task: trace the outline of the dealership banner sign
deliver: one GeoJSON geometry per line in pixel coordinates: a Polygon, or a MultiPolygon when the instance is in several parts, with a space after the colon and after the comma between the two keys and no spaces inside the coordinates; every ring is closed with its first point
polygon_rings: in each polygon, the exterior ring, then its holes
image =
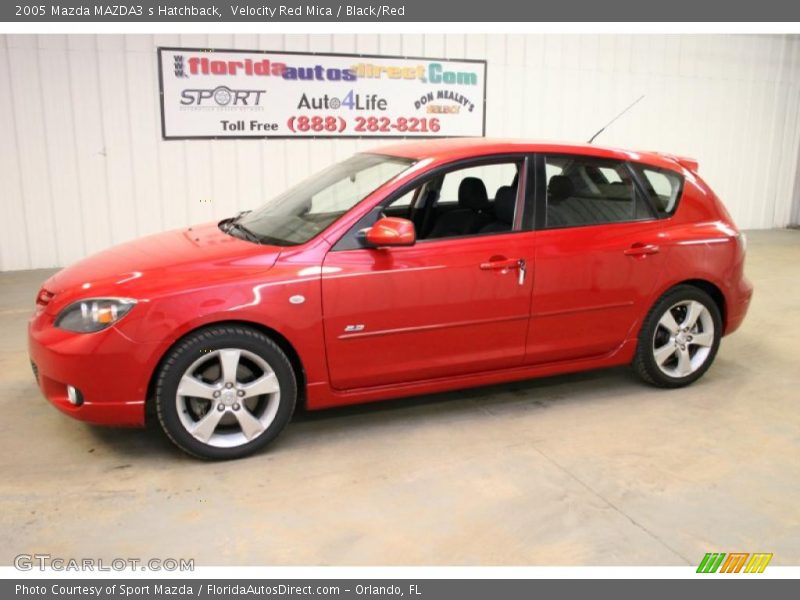
{"type": "Polygon", "coordinates": [[[484,136],[485,130],[486,61],[336,54],[272,52],[186,48],[158,48],[162,127],[163,139],[373,137],[378,138],[484,136]]]}

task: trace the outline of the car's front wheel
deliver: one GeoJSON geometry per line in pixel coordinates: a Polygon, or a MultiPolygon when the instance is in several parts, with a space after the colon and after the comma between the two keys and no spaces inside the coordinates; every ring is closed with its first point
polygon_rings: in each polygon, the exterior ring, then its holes
{"type": "Polygon", "coordinates": [[[194,332],[177,344],[166,356],[158,376],[155,392],[156,409],[162,427],[168,436],[179,448],[194,456],[207,459],[230,459],[245,456],[261,448],[276,438],[289,421],[294,410],[297,393],[293,368],[285,353],[265,334],[243,326],[214,326],[194,332]]]}
{"type": "Polygon", "coordinates": [[[719,346],[722,330],[722,321],[719,307],[706,292],[693,286],[681,285],[672,289],[659,299],[648,314],[640,332],[637,350],[633,365],[638,374],[647,382],[656,386],[673,388],[685,386],[700,378],[712,364],[719,346]]]}

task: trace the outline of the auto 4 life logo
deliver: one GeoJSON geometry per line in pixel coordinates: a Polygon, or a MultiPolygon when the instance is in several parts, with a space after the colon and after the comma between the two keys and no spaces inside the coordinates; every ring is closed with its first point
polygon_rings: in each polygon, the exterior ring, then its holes
{"type": "Polygon", "coordinates": [[[773,553],[706,553],[695,572],[699,573],[763,573],[773,556],[773,553]]]}

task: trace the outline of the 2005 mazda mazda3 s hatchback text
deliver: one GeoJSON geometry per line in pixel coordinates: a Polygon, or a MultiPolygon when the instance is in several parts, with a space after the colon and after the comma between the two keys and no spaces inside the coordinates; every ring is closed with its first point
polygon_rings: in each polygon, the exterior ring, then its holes
{"type": "Polygon", "coordinates": [[[29,328],[29,352],[38,384],[49,401],[70,416],[97,424],[142,426],[153,413],[176,446],[198,457],[223,459],[245,456],[273,441],[289,421],[298,402],[316,409],[631,363],[646,382],[663,387],[685,386],[702,376],[715,358],[721,337],[737,329],[745,316],[753,289],[743,274],[745,243],[719,199],[698,174],[696,161],[659,153],[622,151],[591,146],[464,139],[406,143],[358,154],[315,175],[257,209],[210,224],[155,235],[116,246],[58,272],[43,284],[29,328]]]}

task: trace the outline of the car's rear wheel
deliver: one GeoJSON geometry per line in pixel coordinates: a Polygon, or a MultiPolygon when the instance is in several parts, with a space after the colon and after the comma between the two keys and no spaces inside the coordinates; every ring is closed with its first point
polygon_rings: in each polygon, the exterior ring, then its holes
{"type": "Polygon", "coordinates": [[[716,356],[722,332],[722,322],[719,307],[706,292],[693,286],[680,285],[667,292],[653,307],[646,318],[640,333],[636,355],[633,365],[638,374],[648,383],[661,387],[682,387],[695,381],[707,371],[716,356]]]}
{"type": "Polygon", "coordinates": [[[266,335],[250,328],[238,326],[215,326],[192,333],[174,347],[165,358],[156,383],[155,400],[159,420],[168,437],[181,449],[194,456],[207,459],[232,459],[251,454],[275,439],[289,421],[294,410],[297,392],[295,376],[290,362],[283,351],[266,335]]]}

